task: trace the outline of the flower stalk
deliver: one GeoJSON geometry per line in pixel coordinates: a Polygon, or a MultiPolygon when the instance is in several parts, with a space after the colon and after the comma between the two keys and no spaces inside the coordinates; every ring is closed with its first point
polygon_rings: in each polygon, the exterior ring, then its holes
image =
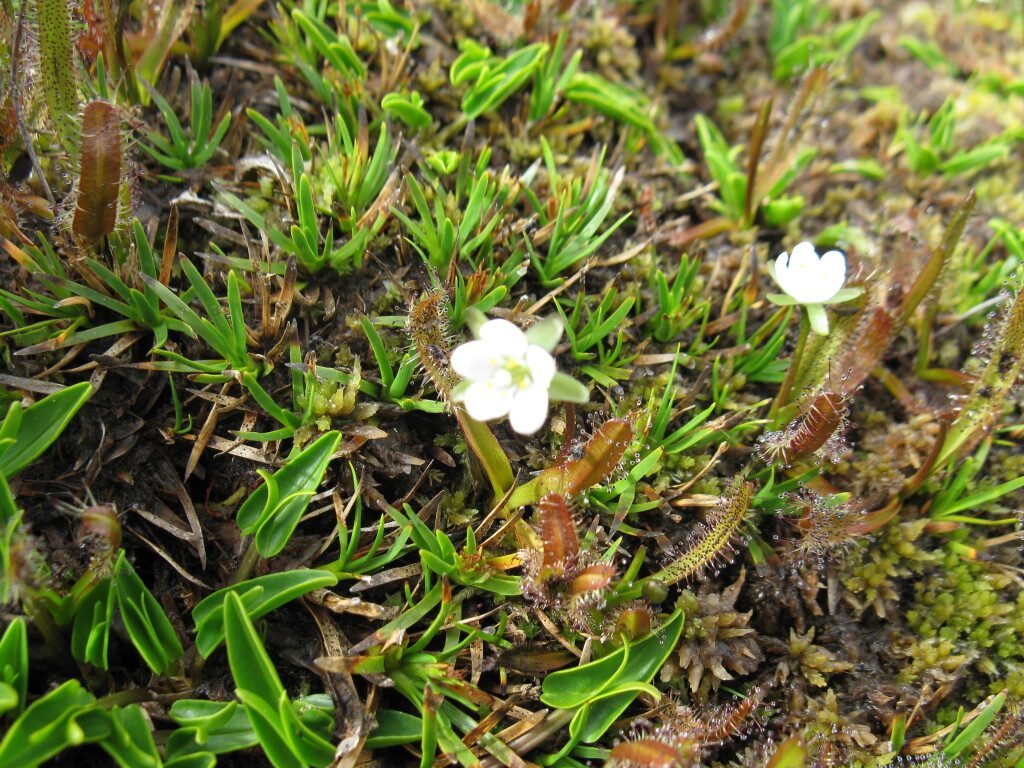
{"type": "Polygon", "coordinates": [[[769,418],[775,419],[781,409],[789,404],[796,373],[800,369],[810,330],[819,336],[828,336],[829,324],[825,305],[852,300],[863,293],[863,288],[843,288],[846,278],[846,260],[844,254],[836,250],[829,251],[819,257],[812,242],[802,242],[793,248],[791,253],[785,252],[768,265],[770,275],[785,293],[766,295],[769,301],[779,306],[802,306],[802,311],[797,343],[784,380],[769,412],[769,418]]]}

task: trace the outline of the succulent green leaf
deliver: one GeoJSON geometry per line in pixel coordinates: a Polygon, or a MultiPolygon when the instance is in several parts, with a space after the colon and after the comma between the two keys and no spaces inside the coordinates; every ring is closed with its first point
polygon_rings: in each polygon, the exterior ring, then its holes
{"type": "Polygon", "coordinates": [[[378,711],[375,717],[377,726],[366,739],[365,745],[366,749],[377,749],[420,741],[423,730],[423,719],[417,716],[396,710],[378,711]]]}
{"type": "Polygon", "coordinates": [[[174,629],[159,603],[125,559],[123,550],[115,570],[114,588],[121,616],[131,640],[147,664],[154,672],[168,674],[173,671],[183,653],[183,649],[174,629]]]}
{"type": "Polygon", "coordinates": [[[4,701],[0,703],[0,714],[13,710],[17,714],[23,710],[26,703],[28,674],[28,650],[25,618],[17,617],[11,621],[0,640],[0,684],[5,690],[4,701]]]}
{"type": "Polygon", "coordinates": [[[107,713],[95,706],[95,697],[84,689],[78,681],[71,679],[49,692],[29,706],[11,726],[0,743],[0,765],[33,768],[67,748],[106,737],[110,729],[107,713]]]}
{"type": "Polygon", "coordinates": [[[171,716],[181,727],[172,733],[167,744],[168,759],[174,756],[205,752],[216,754],[231,752],[256,746],[259,742],[244,707],[237,702],[218,702],[191,699],[175,702],[170,711],[171,716]]]}
{"type": "Polygon", "coordinates": [[[294,530],[312,495],[323,478],[330,458],[336,449],[341,437],[340,431],[327,432],[300,453],[290,458],[284,467],[272,475],[278,498],[271,499],[267,482],[253,492],[240,508],[236,518],[237,523],[242,533],[256,535],[256,544],[262,556],[268,557],[278,554],[284,547],[294,530]]]}
{"type": "Polygon", "coordinates": [[[247,614],[245,607],[240,596],[234,592],[228,592],[224,599],[225,630],[228,659],[236,685],[264,701],[276,701],[283,688],[273,665],[247,614]]]}
{"type": "Polygon", "coordinates": [[[295,570],[270,574],[239,583],[213,593],[201,601],[193,610],[192,615],[196,625],[196,647],[203,656],[208,657],[218,646],[223,639],[225,630],[223,607],[229,593],[238,594],[249,618],[254,620],[287,603],[315,589],[334,586],[339,579],[328,571],[314,570],[295,570]]]}
{"type": "Polygon", "coordinates": [[[90,663],[102,669],[108,669],[108,652],[110,625],[116,600],[113,592],[111,579],[104,579],[95,585],[84,597],[75,613],[71,644],[72,654],[80,661],[90,663]]]}
{"type": "Polygon", "coordinates": [[[545,705],[564,709],[578,707],[606,692],[612,692],[617,685],[633,683],[647,683],[664,663],[677,643],[683,627],[683,613],[677,610],[663,625],[635,643],[625,643],[607,656],[576,668],[560,670],[549,674],[543,681],[541,700],[545,705]]]}
{"type": "Polygon", "coordinates": [[[139,706],[135,704],[123,708],[115,706],[110,711],[111,734],[99,744],[110,754],[121,768],[162,768],[163,764],[157,749],[149,723],[139,706]]]}
{"type": "Polygon", "coordinates": [[[56,439],[92,394],[89,382],[82,382],[49,395],[22,412],[19,402],[12,403],[4,420],[4,424],[14,418],[15,429],[11,430],[6,426],[0,427],[0,435],[14,437],[15,441],[0,452],[0,472],[8,479],[37,459],[56,439]]]}

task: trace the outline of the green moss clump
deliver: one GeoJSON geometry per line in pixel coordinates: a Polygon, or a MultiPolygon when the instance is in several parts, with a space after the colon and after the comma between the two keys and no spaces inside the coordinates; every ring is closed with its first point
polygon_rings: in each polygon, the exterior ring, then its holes
{"type": "Polygon", "coordinates": [[[910,660],[901,670],[897,678],[901,682],[907,684],[916,684],[924,677],[937,682],[946,682],[954,680],[960,668],[974,658],[973,654],[956,654],[954,643],[941,638],[930,638],[915,642],[905,651],[910,660]]]}
{"type": "Polygon", "coordinates": [[[1012,677],[1018,686],[1024,681],[1024,593],[1011,600],[1007,600],[1007,588],[1012,584],[1009,576],[985,563],[965,559],[950,551],[940,552],[939,568],[930,571],[915,586],[915,605],[905,614],[910,627],[925,641],[934,641],[964,657],[973,657],[977,671],[992,681],[991,690],[1001,690],[1006,685],[1006,679],[1012,677]]]}
{"type": "Polygon", "coordinates": [[[935,556],[919,547],[917,543],[923,532],[927,519],[889,525],[880,532],[878,540],[869,546],[862,546],[854,551],[842,581],[852,602],[862,608],[872,604],[877,612],[881,616],[896,615],[895,607],[899,600],[898,580],[915,576],[935,561],[935,556]]]}

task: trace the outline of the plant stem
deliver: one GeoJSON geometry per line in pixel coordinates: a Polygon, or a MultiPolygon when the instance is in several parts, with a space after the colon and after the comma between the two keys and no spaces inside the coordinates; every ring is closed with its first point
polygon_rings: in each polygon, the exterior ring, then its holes
{"type": "Polygon", "coordinates": [[[796,377],[796,372],[800,367],[810,328],[809,316],[806,309],[802,307],[801,317],[797,341],[787,372],[768,414],[768,419],[775,419],[780,409],[789,404],[791,391],[796,377]]]}
{"type": "Polygon", "coordinates": [[[247,579],[252,572],[260,556],[258,549],[255,545],[253,537],[249,537],[246,548],[241,561],[232,577],[231,582],[232,585],[237,584],[247,579]]]}

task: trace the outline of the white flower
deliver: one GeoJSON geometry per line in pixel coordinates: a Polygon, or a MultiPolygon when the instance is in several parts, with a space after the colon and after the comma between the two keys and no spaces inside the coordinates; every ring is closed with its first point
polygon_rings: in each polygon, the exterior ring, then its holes
{"type": "Polygon", "coordinates": [[[550,397],[578,402],[586,401],[588,394],[584,386],[567,375],[557,372],[551,353],[563,330],[559,318],[548,318],[534,326],[525,333],[510,322],[500,319],[490,320],[480,325],[475,334],[477,339],[461,345],[454,350],[451,357],[452,368],[465,380],[452,391],[452,400],[463,402],[470,416],[479,421],[489,421],[508,416],[513,430],[527,436],[539,430],[547,418],[550,397]]]}
{"type": "Polygon", "coordinates": [[[820,304],[828,302],[842,288],[846,275],[846,262],[844,254],[836,250],[832,250],[819,257],[812,243],[802,242],[793,248],[792,253],[781,253],[774,265],[774,278],[783,291],[801,304],[820,304]]]}
{"type": "Polygon", "coordinates": [[[823,305],[847,301],[858,296],[863,292],[863,288],[842,288],[846,278],[846,260],[844,254],[836,250],[829,251],[819,257],[812,242],[803,242],[792,248],[792,253],[784,252],[773,262],[768,263],[769,272],[785,294],[768,294],[768,300],[780,306],[800,304],[805,307],[811,328],[819,335],[827,335],[829,331],[828,318],[823,305]]]}

